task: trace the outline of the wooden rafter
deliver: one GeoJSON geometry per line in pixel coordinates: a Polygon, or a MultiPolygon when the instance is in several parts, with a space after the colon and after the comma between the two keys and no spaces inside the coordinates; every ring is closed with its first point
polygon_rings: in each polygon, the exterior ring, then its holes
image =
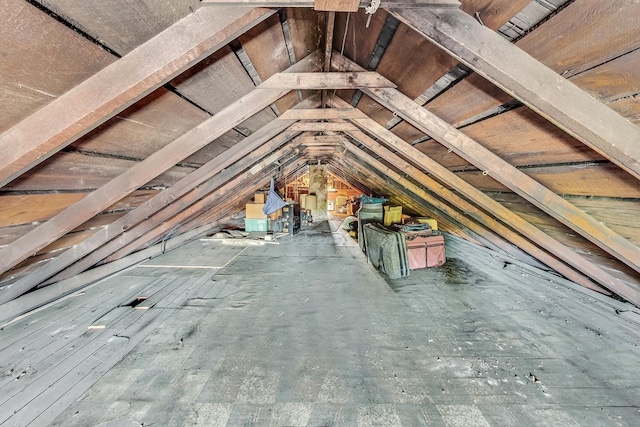
{"type": "Polygon", "coordinates": [[[167,218],[151,218],[145,222],[124,235],[112,255],[103,256],[106,252],[101,251],[95,255],[91,255],[96,259],[105,258],[108,263],[129,254],[169,232],[182,224],[186,224],[204,212],[209,211],[215,204],[216,214],[222,216],[226,215],[230,207],[235,206],[247,197],[239,189],[248,190],[247,195],[251,194],[255,189],[256,179],[260,179],[264,182],[270,172],[268,168],[278,160],[295,150],[295,144],[288,144],[270,153],[270,149],[261,150],[261,156],[266,156],[254,166],[250,167],[255,162],[254,158],[243,161],[242,169],[250,168],[242,173],[235,171],[225,171],[211,184],[207,183],[207,187],[219,186],[227,180],[226,184],[212,192],[205,193],[199,200],[187,209],[181,210],[174,216],[167,218]],[[231,201],[227,207],[223,205],[225,199],[231,201]],[[144,230],[135,230],[144,224],[144,230]]]}
{"type": "MultiPolygon", "coordinates": [[[[172,225],[165,231],[170,231],[187,219],[180,213],[184,210],[188,210],[188,215],[196,215],[209,207],[208,201],[212,200],[216,202],[216,211],[225,209],[223,204],[217,205],[220,198],[224,197],[234,199],[241,194],[234,189],[247,187],[247,180],[253,177],[263,179],[259,172],[266,170],[277,158],[278,153],[294,149],[296,146],[288,146],[276,150],[274,159],[274,154],[269,155],[269,151],[281,144],[281,141],[269,141],[257,155],[267,156],[248,171],[244,171],[256,162],[256,156],[242,160],[217,175],[209,181],[188,194],[190,204],[180,204],[180,200],[141,223],[122,234],[116,239],[98,248],[85,257],[80,259],[47,282],[55,282],[69,278],[99,263],[108,259],[112,261],[119,258],[154,239],[167,228],[167,224],[172,225]],[[242,183],[241,187],[237,187],[238,183],[242,183]],[[178,220],[173,218],[179,214],[178,220]]],[[[251,186],[250,193],[255,189],[251,186]]]]}
{"type": "MultiPolygon", "coordinates": [[[[135,190],[153,178],[200,149],[246,119],[274,102],[290,91],[277,89],[267,90],[256,89],[164,147],[124,173],[88,195],[38,227],[24,235],[7,247],[0,249],[0,272],[4,272],[26,258],[105,209],[112,204],[135,190]]],[[[288,69],[292,72],[307,71],[315,69],[317,62],[317,54],[312,54],[288,69]]]]}
{"type": "Polygon", "coordinates": [[[240,34],[272,15],[274,10],[267,9],[225,8],[219,9],[201,8],[170,27],[120,59],[89,78],[0,135],[0,150],[3,154],[0,170],[0,188],[76,140],[204,58],[228,43],[240,34]]]}
{"type": "MultiPolygon", "coordinates": [[[[219,179],[217,175],[224,170],[226,175],[233,172],[237,173],[295,136],[297,132],[291,131],[278,134],[294,123],[294,120],[285,120],[280,118],[274,120],[244,140],[212,160],[167,189],[162,191],[138,207],[71,248],[57,257],[9,286],[0,293],[0,301],[7,301],[20,295],[82,258],[81,264],[87,268],[93,265],[91,253],[142,221],[163,221],[187,208],[209,191],[215,189],[219,179]],[[154,215],[160,210],[162,215],[154,215]]],[[[311,99],[298,104],[299,108],[310,107],[317,103],[311,99]]],[[[139,232],[143,227],[134,228],[139,232]]]]}
{"type": "Polygon", "coordinates": [[[416,10],[405,9],[389,11],[396,17],[448,52],[478,73],[602,155],[606,157],[635,177],[640,179],[640,128],[624,118],[505,39],[495,32],[481,25],[469,15],[460,10],[416,10]]]}
{"type": "MultiPolygon", "coordinates": [[[[416,127],[519,195],[527,200],[635,270],[640,272],[640,249],[636,246],[591,216],[587,214],[510,164],[494,154],[477,142],[404,95],[396,89],[365,89],[364,92],[386,108],[393,111],[416,127]]],[[[334,52],[335,61],[340,68],[358,71],[361,67],[334,52]]]]}
{"type": "MultiPolygon", "coordinates": [[[[468,216],[490,230],[509,241],[546,265],[573,281],[593,290],[603,292],[601,288],[578,272],[582,271],[607,283],[608,287],[616,286],[616,291],[626,291],[627,295],[633,296],[621,282],[539,230],[505,208],[499,209],[499,218],[507,224],[518,224],[517,231],[523,230],[527,231],[529,236],[535,236],[534,241],[553,253],[567,259],[585,269],[574,270],[518,235],[477,208],[423,173],[386,149],[361,132],[354,132],[354,136],[364,145],[385,159],[447,202],[434,201],[433,195],[428,197],[428,202],[432,204],[436,203],[437,207],[475,232],[487,238],[487,234],[465,216],[468,216]],[[456,209],[450,209],[452,204],[456,209]]],[[[369,155],[359,152],[358,156],[373,166],[379,169],[381,163],[372,159],[369,155]]],[[[467,198],[470,194],[479,198],[479,190],[461,189],[455,188],[467,198]]],[[[399,173],[392,172],[394,179],[405,180],[399,173]]],[[[500,203],[494,202],[485,204],[494,207],[500,203]]],[[[504,245],[497,245],[504,250],[504,245]]]]}
{"type": "MultiPolygon", "coordinates": [[[[202,5],[215,6],[237,6],[266,7],[278,8],[285,7],[314,7],[315,0],[201,0],[202,5]]],[[[417,7],[456,8],[460,7],[460,1],[456,0],[382,0],[381,7],[388,8],[397,8],[408,7],[413,8],[417,7]]],[[[369,6],[371,2],[368,0],[359,0],[359,7],[363,8],[369,6]]]]}

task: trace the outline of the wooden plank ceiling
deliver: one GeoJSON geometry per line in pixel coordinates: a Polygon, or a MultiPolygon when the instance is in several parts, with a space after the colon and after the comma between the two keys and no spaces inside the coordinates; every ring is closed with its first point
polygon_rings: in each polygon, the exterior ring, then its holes
{"type": "Polygon", "coordinates": [[[638,2],[586,0],[422,0],[385,2],[372,14],[365,13],[364,2],[332,1],[293,1],[215,0],[143,1],[5,0],[0,6],[0,148],[4,154],[0,162],[0,305],[21,300],[27,291],[63,280],[184,234],[210,231],[227,222],[273,175],[282,187],[317,162],[356,189],[386,196],[412,214],[436,217],[446,231],[497,251],[501,256],[551,270],[590,289],[640,305],[640,128],[640,40],[637,36],[638,2]]]}

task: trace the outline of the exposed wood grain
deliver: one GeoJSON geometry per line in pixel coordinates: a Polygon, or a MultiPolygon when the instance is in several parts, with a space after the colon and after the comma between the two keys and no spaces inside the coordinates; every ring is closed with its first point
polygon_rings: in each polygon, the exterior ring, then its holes
{"type": "MultiPolygon", "coordinates": [[[[38,226],[30,223],[26,224],[0,228],[0,247],[9,244],[17,239],[17,238],[38,226]]],[[[104,226],[116,220],[124,214],[124,212],[116,212],[114,213],[100,214],[71,231],[74,232],[78,232],[104,226]]]]}
{"type": "Polygon", "coordinates": [[[635,126],[530,56],[460,11],[421,12],[405,10],[394,15],[415,28],[428,38],[439,44],[492,82],[522,101],[537,112],[636,177],[640,179],[640,148],[632,142],[640,139],[640,130],[635,126]]]}
{"type": "Polygon", "coordinates": [[[73,87],[114,61],[113,56],[98,48],[91,42],[81,37],[60,23],[54,20],[26,2],[18,0],[5,0],[0,5],[0,50],[2,54],[0,65],[0,133],[5,131],[25,117],[52,101],[73,87]]]}
{"type": "MultiPolygon", "coordinates": [[[[196,107],[163,88],[155,91],[72,144],[74,148],[97,153],[140,159],[144,159],[183,133],[194,127],[210,116],[196,107]]],[[[205,163],[206,154],[198,153],[186,160],[193,163],[205,163]]]]}
{"type": "MultiPolygon", "coordinates": [[[[293,122],[278,119],[263,129],[227,151],[217,159],[211,161],[170,188],[160,193],[126,215],[101,230],[66,253],[61,255],[35,272],[13,284],[8,292],[12,295],[19,295],[82,258],[82,261],[75,266],[75,272],[80,272],[111,254],[106,247],[100,248],[127,230],[127,239],[134,235],[136,239],[153,227],[186,209],[220,185],[266,154],[275,147],[283,144],[296,133],[290,132],[274,138],[280,132],[293,122]],[[266,145],[265,141],[275,138],[266,145]],[[93,254],[89,253],[98,250],[93,254]],[[220,176],[216,176],[224,171],[220,176]]],[[[115,251],[124,242],[121,238],[107,246],[115,251]]]]}
{"type": "Polygon", "coordinates": [[[570,81],[590,93],[595,97],[606,103],[618,99],[638,94],[640,91],[638,84],[640,81],[640,50],[639,48],[591,70],[575,76],[570,81]]]}
{"type": "Polygon", "coordinates": [[[45,221],[54,216],[63,210],[68,206],[80,200],[89,193],[59,193],[56,194],[5,195],[0,196],[0,226],[4,227],[35,222],[40,222],[45,221]]]}
{"type": "MultiPolygon", "coordinates": [[[[364,89],[366,93],[375,98],[380,103],[397,112],[402,117],[466,159],[508,187],[588,239],[636,270],[640,270],[640,248],[634,245],[537,182],[504,161],[450,125],[396,90],[392,89],[364,89]]],[[[336,59],[342,61],[345,69],[357,70],[361,68],[338,55],[336,59]]]]}
{"type": "MultiPolygon", "coordinates": [[[[397,84],[400,91],[412,98],[416,98],[459,62],[436,45],[427,40],[403,22],[399,27],[376,71],[389,78],[397,84]]],[[[474,17],[477,11],[487,27],[496,30],[504,24],[529,3],[529,0],[464,0],[460,9],[474,17]]],[[[364,103],[359,107],[382,125],[391,119],[393,113],[375,103],[371,103],[363,99],[364,103]]],[[[406,125],[397,131],[400,136],[408,140],[415,139],[421,136],[414,133],[414,137],[410,139],[402,130],[416,130],[406,125]]],[[[354,58],[347,53],[347,57],[354,58]]]]}
{"type": "MultiPolygon", "coordinates": [[[[12,226],[26,224],[39,224],[49,219],[54,216],[62,210],[85,197],[89,193],[51,193],[45,194],[5,195],[0,196],[0,227],[12,226]]],[[[118,212],[130,209],[140,204],[150,196],[158,192],[155,190],[143,190],[134,192],[134,193],[106,209],[109,212],[118,212]]]]}
{"type": "MultiPolygon", "coordinates": [[[[37,166],[29,173],[18,178],[2,189],[8,191],[54,191],[58,190],[73,191],[93,190],[100,187],[135,166],[138,162],[114,158],[91,156],[75,153],[60,152],[53,156],[50,161],[37,166]]],[[[149,187],[156,186],[161,187],[170,186],[191,172],[193,168],[179,167],[174,167],[145,184],[149,187]]]]}
{"type": "MultiPolygon", "coordinates": [[[[286,69],[291,65],[289,59],[288,53],[279,16],[275,14],[240,36],[239,40],[244,50],[250,59],[252,64],[261,80],[264,81],[276,74],[286,69]]],[[[274,103],[280,113],[298,103],[297,94],[291,93],[274,103]]],[[[302,59],[305,55],[298,58],[302,59]]]]}
{"type": "MultiPolygon", "coordinates": [[[[598,247],[574,234],[565,226],[554,219],[547,216],[534,206],[517,196],[511,193],[501,193],[503,194],[492,193],[491,196],[498,201],[513,210],[544,231],[583,256],[588,259],[613,276],[636,287],[640,284],[640,277],[637,272],[620,262],[598,247]]],[[[571,198],[572,203],[578,200],[578,198],[571,198]]]]}
{"type": "MultiPolygon", "coordinates": [[[[275,151],[266,158],[244,173],[238,174],[237,171],[223,172],[226,177],[218,180],[217,184],[211,185],[207,191],[203,191],[203,198],[198,201],[187,209],[183,210],[167,221],[151,221],[141,224],[125,234],[126,239],[122,239],[121,244],[116,247],[117,251],[112,254],[102,250],[97,253],[92,253],[89,257],[99,260],[106,257],[106,262],[112,262],[135,251],[169,232],[181,224],[187,224],[195,217],[209,210],[215,203],[216,207],[215,217],[219,218],[228,214],[228,206],[238,206],[238,201],[244,201],[255,191],[257,183],[254,178],[258,177],[262,180],[266,179],[268,173],[267,168],[286,153],[292,151],[293,145],[288,145],[275,151]],[[229,181],[218,189],[207,195],[210,191],[224,181],[229,181]],[[224,204],[224,200],[230,200],[229,204],[224,204]],[[143,230],[137,230],[140,226],[143,230]]],[[[270,150],[262,150],[262,155],[268,154],[270,150]]],[[[244,163],[250,164],[254,162],[250,160],[244,163]]]]}
{"type": "MultiPolygon", "coordinates": [[[[609,276],[591,265],[579,256],[572,253],[552,239],[475,188],[464,184],[460,179],[436,162],[421,153],[371,119],[360,118],[353,120],[354,123],[376,136],[392,149],[397,150],[437,178],[441,182],[445,183],[465,197],[497,218],[557,257],[572,266],[578,271],[588,272],[589,276],[610,289],[615,289],[619,284],[609,276]]],[[[495,231],[533,256],[571,279],[593,289],[593,284],[580,275],[561,264],[555,259],[521,238],[474,207],[420,172],[414,167],[388,152],[377,150],[376,143],[361,133],[348,132],[362,143],[406,173],[456,207],[460,212],[465,212],[489,229],[495,231]]],[[[462,223],[468,227],[474,230],[470,224],[462,223]]]]}
{"type": "Polygon", "coordinates": [[[301,8],[287,8],[287,20],[291,34],[294,57],[298,60],[321,48],[321,37],[322,31],[318,21],[319,14],[311,9],[301,8]]]}
{"type": "Polygon", "coordinates": [[[69,0],[36,0],[60,16],[122,56],[144,43],[179,20],[194,12],[199,2],[195,0],[174,0],[170,2],[134,2],[126,0],[112,0],[108,2],[97,0],[87,0],[80,2],[69,0]]]}
{"type": "Polygon", "coordinates": [[[636,95],[634,96],[618,100],[614,102],[609,103],[608,106],[633,123],[640,126],[640,95],[636,95]]]}
{"type": "MultiPolygon", "coordinates": [[[[640,198],[640,183],[615,166],[609,163],[602,164],[592,164],[561,166],[526,168],[520,170],[557,194],[567,195],[624,198],[640,198]]],[[[481,172],[459,172],[458,175],[480,189],[488,191],[509,191],[506,187],[488,176],[483,176],[481,172]]]]}
{"type": "Polygon", "coordinates": [[[343,122],[321,122],[303,121],[299,121],[288,128],[295,131],[314,131],[318,132],[333,131],[342,131],[351,130],[355,128],[355,126],[349,123],[343,122]]]}
{"type": "MultiPolygon", "coordinates": [[[[314,7],[318,10],[327,11],[354,11],[359,7],[369,6],[368,0],[201,0],[203,5],[218,5],[251,6],[256,7],[260,6],[269,7],[314,7]]],[[[456,0],[383,0],[381,4],[382,7],[460,7],[460,1],[456,0]]]]}
{"type": "Polygon", "coordinates": [[[0,185],[4,185],[19,175],[47,158],[65,146],[73,142],[190,66],[227,43],[239,33],[264,19],[274,12],[267,10],[215,10],[204,7],[121,59],[103,69],[0,135],[0,149],[4,152],[6,163],[0,171],[0,185]],[[186,31],[192,35],[188,38],[181,37],[186,31]]]}
{"type": "Polygon", "coordinates": [[[339,89],[369,87],[387,87],[396,88],[395,84],[377,73],[373,72],[324,72],[322,73],[278,73],[272,76],[269,80],[260,85],[260,89],[339,89]]]}
{"type": "MultiPolygon", "coordinates": [[[[637,4],[623,0],[611,2],[598,2],[590,1],[574,2],[558,14],[524,37],[516,43],[518,47],[558,73],[566,77],[570,77],[610,61],[619,56],[637,49],[640,45],[636,37],[637,21],[640,11],[637,4]]],[[[456,123],[508,101],[511,97],[476,74],[473,74],[427,105],[432,111],[451,123],[456,123]]]]}
{"type": "MultiPolygon", "coordinates": [[[[502,209],[494,214],[520,232],[526,231],[526,235],[549,251],[566,259],[574,265],[579,265],[581,269],[574,270],[559,261],[484,213],[452,192],[442,188],[438,183],[387,150],[377,150],[375,141],[368,139],[361,133],[351,133],[368,147],[405,173],[448,202],[441,202],[409,183],[399,174],[384,168],[384,165],[361,151],[352,150],[356,147],[345,144],[348,149],[378,170],[382,167],[384,173],[407,188],[415,194],[425,199],[429,203],[460,223],[489,241],[509,255],[513,256],[510,245],[506,245],[502,239],[506,239],[532,256],[571,280],[593,290],[602,291],[599,287],[578,271],[585,272],[599,282],[607,282],[610,287],[612,282],[619,286],[615,280],[580,257],[569,252],[566,247],[560,244],[521,219],[506,209],[502,209]],[[471,219],[459,213],[464,211],[471,219]],[[485,227],[479,227],[474,220],[485,227]],[[449,205],[455,206],[453,210],[449,205]]],[[[477,193],[475,197],[467,191],[462,192],[467,197],[479,198],[477,193]]],[[[495,202],[490,205],[500,205],[495,202]]]]}
{"type": "MultiPolygon", "coordinates": [[[[92,217],[109,205],[130,193],[146,181],[204,146],[210,141],[282,96],[287,91],[275,90],[256,90],[246,96],[157,152],[122,175],[91,193],[88,197],[66,209],[48,221],[19,239],[10,246],[0,249],[0,265],[0,270],[4,271],[26,258],[31,253],[51,243],[71,229],[92,217]]],[[[290,72],[313,70],[316,63],[316,57],[312,55],[290,68],[290,72]]]]}
{"type": "Polygon", "coordinates": [[[335,108],[313,109],[291,109],[286,111],[281,117],[286,119],[307,120],[324,120],[347,119],[357,116],[359,112],[355,109],[350,107],[351,108],[335,108]]]}
{"type": "MultiPolygon", "coordinates": [[[[521,107],[516,109],[460,129],[464,133],[506,161],[515,166],[548,165],[558,163],[601,161],[603,157],[541,117],[527,107],[521,107]]],[[[416,145],[417,148],[433,157],[438,158],[442,164],[453,169],[468,168],[470,164],[435,141],[430,140],[416,145]]]]}

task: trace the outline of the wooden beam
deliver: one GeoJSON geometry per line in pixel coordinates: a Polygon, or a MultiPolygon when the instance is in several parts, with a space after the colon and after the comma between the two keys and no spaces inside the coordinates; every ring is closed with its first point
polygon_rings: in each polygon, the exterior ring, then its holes
{"type": "MultiPolygon", "coordinates": [[[[218,221],[227,214],[221,214],[217,212],[229,212],[235,209],[241,208],[248,200],[258,187],[267,180],[272,173],[268,170],[263,170],[252,179],[243,181],[241,184],[234,188],[230,188],[224,196],[218,199],[208,198],[209,206],[201,204],[200,209],[196,210],[190,215],[185,215],[182,220],[185,225],[177,230],[187,231],[193,227],[197,227],[208,221],[218,221]],[[216,212],[211,212],[211,203],[215,203],[216,208],[216,212]]],[[[159,225],[139,239],[120,249],[105,261],[111,262],[136,251],[142,249],[150,243],[152,244],[175,228],[176,222],[173,218],[170,222],[159,225]]],[[[302,163],[300,159],[293,165],[287,165],[284,170],[285,174],[288,169],[302,163]]]]}
{"type": "MultiPolygon", "coordinates": [[[[235,6],[280,8],[287,7],[314,7],[316,0],[201,0],[202,6],[235,6]]],[[[456,0],[381,0],[381,7],[386,8],[401,8],[405,7],[410,8],[426,7],[445,8],[456,8],[460,7],[460,1],[456,0]]],[[[370,6],[370,0],[359,0],[358,7],[362,8],[370,6]]]]}
{"type": "Polygon", "coordinates": [[[299,121],[290,127],[289,129],[295,131],[299,131],[303,132],[308,131],[318,132],[333,131],[342,131],[355,130],[358,128],[351,123],[345,122],[319,122],[299,121]]]}
{"type": "MultiPolygon", "coordinates": [[[[288,90],[273,90],[254,90],[217,114],[175,140],[102,187],[89,194],[84,198],[17,240],[7,247],[0,249],[0,273],[4,272],[74,228],[97,214],[115,202],[143,185],[151,179],[205,146],[216,138],[269,105],[288,92],[288,90]]],[[[288,69],[292,72],[307,71],[315,68],[317,61],[317,54],[312,54],[288,69]]]]}
{"type": "Polygon", "coordinates": [[[325,120],[348,119],[358,117],[358,111],[351,107],[349,108],[335,108],[313,109],[298,109],[294,110],[292,109],[288,110],[280,116],[285,119],[308,120],[325,120]]]}
{"type": "MultiPolygon", "coordinates": [[[[224,170],[223,176],[239,172],[298,134],[291,131],[277,135],[295,122],[288,120],[276,119],[239,143],[172,186],[164,190],[135,209],[92,235],[34,271],[5,288],[0,294],[0,302],[7,301],[20,295],[79,260],[84,259],[79,265],[89,268],[93,263],[89,254],[141,222],[162,221],[177,214],[220,185],[220,173],[224,170]]],[[[313,105],[313,102],[302,102],[303,106],[313,105]]],[[[145,227],[139,226],[134,229],[138,231],[145,227]]]]}
{"type": "MultiPolygon", "coordinates": [[[[172,205],[165,210],[159,212],[145,221],[119,235],[117,239],[111,241],[100,247],[64,270],[45,283],[51,283],[66,279],[87,269],[103,261],[111,262],[128,254],[156,238],[159,234],[170,231],[190,217],[203,211],[203,206],[208,206],[209,200],[220,201],[221,204],[216,206],[216,210],[223,209],[222,200],[229,197],[233,198],[239,194],[235,189],[240,188],[244,190],[244,186],[238,187],[238,184],[253,176],[261,177],[260,172],[265,171],[266,167],[274,162],[272,156],[268,156],[249,171],[241,173],[243,169],[248,168],[253,161],[241,161],[239,166],[235,165],[224,171],[202,186],[194,190],[195,194],[185,203],[176,208],[172,205]]],[[[273,147],[266,147],[260,154],[264,156],[273,147]]],[[[253,186],[248,192],[253,192],[253,186]]]]}
{"type": "MultiPolygon", "coordinates": [[[[598,221],[494,154],[466,135],[394,89],[362,89],[366,94],[390,110],[395,112],[410,123],[459,155],[504,185],[615,257],[637,271],[640,271],[640,249],[598,221]]],[[[338,54],[334,54],[336,62],[342,69],[360,70],[361,67],[338,54]]]]}
{"type": "MultiPolygon", "coordinates": [[[[355,132],[351,135],[368,148],[414,179],[426,188],[447,202],[434,201],[434,197],[428,197],[427,201],[475,232],[493,243],[507,253],[511,252],[509,246],[505,246],[500,240],[494,239],[483,229],[476,226],[474,222],[465,217],[469,216],[489,230],[514,244],[536,259],[573,281],[593,290],[606,293],[580,272],[595,274],[602,278],[606,278],[609,286],[614,283],[621,289],[621,283],[590,262],[576,254],[504,207],[501,208],[498,217],[507,224],[513,226],[518,231],[523,229],[536,238],[534,242],[543,246],[547,251],[551,248],[555,249],[552,253],[568,258],[587,268],[574,270],[528,241],[477,208],[386,149],[381,146],[362,132],[355,132]],[[449,204],[455,205],[457,211],[450,208],[449,204]],[[463,211],[466,216],[458,213],[463,211]]],[[[373,162],[372,157],[361,151],[355,152],[349,144],[345,144],[346,147],[376,168],[385,167],[378,161],[373,162]]],[[[469,189],[457,189],[463,196],[468,197],[469,189]]],[[[400,178],[404,180],[399,174],[392,172],[394,179],[400,178]]],[[[471,191],[472,195],[478,196],[479,191],[471,191]]],[[[487,205],[501,205],[496,202],[487,205]]],[[[390,172],[387,167],[385,173],[390,172]]]]}
{"type": "MultiPolygon", "coordinates": [[[[333,37],[335,22],[335,12],[326,12],[326,29],[324,34],[325,38],[325,44],[324,61],[323,72],[329,72],[331,69],[331,59],[333,48],[333,37]]],[[[321,107],[324,108],[326,107],[328,92],[325,90],[321,90],[321,107]]]]}
{"type": "Polygon", "coordinates": [[[292,90],[313,89],[354,89],[364,87],[382,87],[397,88],[395,84],[379,74],[374,72],[325,72],[321,73],[277,73],[257,87],[261,89],[288,89],[292,90]]]}
{"type": "MultiPolygon", "coordinates": [[[[246,171],[239,174],[235,171],[224,171],[216,184],[227,181],[223,186],[208,194],[204,192],[203,197],[186,209],[180,210],[175,216],[167,217],[160,211],[161,218],[148,221],[125,233],[120,239],[117,247],[113,246],[116,250],[105,256],[108,250],[100,250],[97,254],[90,254],[95,264],[104,258],[108,262],[112,262],[139,249],[172,231],[181,224],[185,224],[194,218],[214,207],[222,215],[227,215],[228,206],[223,206],[224,200],[229,200],[231,205],[236,204],[255,191],[255,185],[249,185],[252,178],[258,178],[265,181],[269,172],[268,167],[283,156],[294,149],[296,145],[288,144],[269,155],[253,167],[246,171]],[[144,226],[141,230],[137,229],[144,226]]],[[[248,167],[246,163],[254,162],[245,162],[244,168],[248,167]]]]}
{"type": "Polygon", "coordinates": [[[491,30],[482,26],[472,17],[460,10],[404,10],[390,10],[392,15],[419,32],[425,37],[451,54],[478,73],[602,155],[606,157],[638,179],[640,178],[640,128],[636,126],[570,82],[491,30]]]}
{"type": "Polygon", "coordinates": [[[362,132],[348,133],[360,142],[427,188],[470,216],[484,226],[510,241],[533,257],[571,280],[588,288],[603,292],[579,272],[584,272],[592,276],[599,277],[604,287],[620,286],[621,282],[546,234],[491,198],[467,183],[445,168],[399,138],[371,119],[363,119],[356,122],[387,145],[389,149],[384,149],[375,141],[362,132]],[[556,259],[521,237],[466,201],[391,152],[389,148],[396,150],[412,161],[424,168],[430,174],[456,191],[466,198],[492,214],[501,221],[557,257],[556,259]],[[557,259],[563,260],[576,269],[569,268],[557,259]]]}
{"type": "Polygon", "coordinates": [[[102,265],[78,275],[74,275],[68,279],[47,287],[29,293],[11,301],[0,305],[0,322],[8,320],[33,310],[86,287],[111,275],[137,264],[162,254],[164,250],[171,250],[183,245],[205,233],[211,232],[218,224],[212,223],[170,239],[162,245],[156,245],[143,251],[139,251],[130,256],[108,264],[102,265]]]}
{"type": "MultiPolygon", "coordinates": [[[[363,180],[379,186],[379,190],[380,194],[391,194],[391,198],[399,201],[403,206],[408,207],[417,212],[428,210],[429,214],[438,220],[440,230],[446,224],[453,230],[458,230],[462,232],[469,229],[462,225],[454,218],[448,216],[435,207],[431,205],[425,200],[421,199],[419,195],[411,196],[405,187],[391,179],[385,180],[373,171],[369,165],[354,156],[348,156],[343,159],[346,168],[348,168],[361,176],[363,180]]],[[[487,241],[486,246],[494,250],[502,255],[502,250],[491,243],[487,241]]],[[[483,232],[486,236],[487,231],[483,232]]]]}
{"type": "Polygon", "coordinates": [[[226,8],[200,8],[194,13],[186,17],[112,64],[103,69],[0,135],[0,150],[3,154],[0,170],[0,188],[6,184],[95,128],[160,86],[231,41],[245,31],[273,14],[274,10],[266,9],[226,8]]]}
{"type": "Polygon", "coordinates": [[[313,136],[305,135],[299,135],[294,140],[302,145],[311,146],[317,145],[340,144],[347,138],[342,135],[317,135],[313,136]]]}

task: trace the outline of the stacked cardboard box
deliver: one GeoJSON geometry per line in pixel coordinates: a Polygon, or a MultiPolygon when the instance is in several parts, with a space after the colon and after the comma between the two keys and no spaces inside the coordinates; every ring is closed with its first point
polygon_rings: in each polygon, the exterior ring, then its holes
{"type": "Polygon", "coordinates": [[[262,210],[264,206],[264,195],[260,193],[256,193],[253,199],[257,202],[261,199],[262,203],[250,203],[245,205],[245,231],[251,232],[252,231],[257,231],[264,232],[268,231],[268,226],[269,220],[262,210]]]}

